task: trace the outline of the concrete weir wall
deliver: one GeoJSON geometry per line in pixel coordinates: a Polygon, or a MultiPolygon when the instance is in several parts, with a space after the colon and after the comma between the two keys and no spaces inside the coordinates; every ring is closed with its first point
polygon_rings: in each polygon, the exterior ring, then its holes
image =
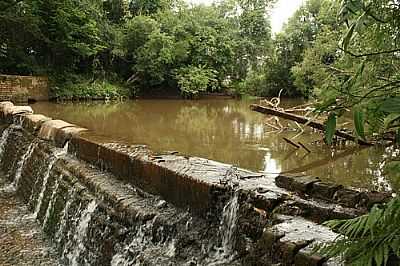
{"type": "Polygon", "coordinates": [[[1,102],[0,107],[0,121],[2,136],[0,142],[0,168],[40,222],[44,232],[56,245],[60,255],[60,264],[68,265],[270,265],[279,263],[283,265],[341,265],[337,260],[322,257],[312,251],[315,245],[332,241],[338,236],[320,223],[333,218],[352,218],[364,213],[373,203],[386,201],[389,196],[381,193],[362,193],[321,181],[313,177],[280,176],[274,179],[207,159],[169,154],[156,154],[143,145],[127,145],[115,143],[110,139],[75,125],[34,114],[29,106],[15,106],[9,102],[1,102]]]}
{"type": "Polygon", "coordinates": [[[49,94],[48,79],[47,77],[31,76],[4,75],[0,74],[0,101],[26,102],[29,100],[40,101],[44,101],[49,100],[49,94]]]}

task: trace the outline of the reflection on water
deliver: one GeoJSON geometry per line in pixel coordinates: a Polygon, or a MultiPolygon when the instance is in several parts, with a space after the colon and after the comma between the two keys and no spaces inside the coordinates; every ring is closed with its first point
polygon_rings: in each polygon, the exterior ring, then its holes
{"type": "MultiPolygon", "coordinates": [[[[99,133],[110,136],[117,140],[134,144],[147,144],[155,151],[178,151],[184,154],[199,156],[236,165],[240,167],[258,171],[264,171],[268,174],[275,175],[280,172],[303,172],[318,176],[322,179],[334,181],[349,186],[386,190],[392,187],[396,189],[400,188],[399,182],[384,175],[384,166],[388,159],[398,151],[392,148],[376,147],[365,149],[361,149],[357,147],[349,147],[333,151],[325,145],[320,143],[321,135],[311,131],[307,131],[296,139],[306,145],[313,152],[307,153],[304,149],[296,150],[281,139],[285,137],[294,137],[298,132],[273,133],[265,123],[265,116],[254,112],[249,109],[250,102],[230,100],[208,100],[192,101],[170,100],[138,100],[119,103],[69,103],[65,104],[45,103],[37,103],[32,106],[36,113],[41,113],[57,119],[62,119],[88,128],[99,133]]],[[[299,104],[299,101],[286,101],[287,106],[299,104]]]]}

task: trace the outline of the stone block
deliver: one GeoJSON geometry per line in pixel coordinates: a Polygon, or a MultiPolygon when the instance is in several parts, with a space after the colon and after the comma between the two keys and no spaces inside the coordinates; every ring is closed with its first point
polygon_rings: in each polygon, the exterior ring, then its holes
{"type": "Polygon", "coordinates": [[[4,102],[0,102],[0,118],[2,121],[6,123],[7,122],[6,119],[6,110],[7,110],[13,107],[15,105],[12,102],[8,101],[2,101],[4,102]]]}
{"type": "Polygon", "coordinates": [[[33,112],[32,108],[29,106],[17,106],[11,105],[7,104],[9,105],[4,105],[2,111],[2,117],[5,123],[12,123],[14,122],[14,118],[18,115],[27,114],[32,114],[33,112]]]}
{"type": "Polygon", "coordinates": [[[308,245],[309,241],[298,241],[296,242],[283,242],[279,243],[278,252],[278,256],[282,258],[282,261],[284,265],[293,265],[296,256],[299,250],[308,245]]]}
{"type": "Polygon", "coordinates": [[[330,228],[315,223],[307,220],[301,217],[287,216],[279,217],[277,218],[283,220],[283,222],[273,226],[272,229],[279,234],[285,235],[279,241],[283,243],[285,242],[298,243],[302,243],[306,242],[310,243],[314,241],[323,242],[329,242],[334,241],[337,236],[330,228]]]}
{"type": "Polygon", "coordinates": [[[335,193],[335,192],[343,187],[342,185],[338,185],[334,183],[330,182],[316,182],[312,184],[311,196],[315,198],[317,198],[332,201],[335,193]]]}
{"type": "Polygon", "coordinates": [[[2,101],[4,102],[0,102],[0,110],[1,114],[4,110],[4,109],[8,107],[8,108],[14,106],[14,104],[12,102],[8,101],[2,101]]]}
{"type": "Polygon", "coordinates": [[[98,166],[99,160],[99,156],[100,148],[101,144],[93,140],[89,140],[87,137],[83,136],[78,136],[74,135],[76,136],[72,136],[69,147],[69,151],[75,154],[79,158],[87,162],[95,165],[98,166]]]}
{"type": "Polygon", "coordinates": [[[43,123],[51,120],[52,119],[43,115],[37,114],[27,114],[29,115],[24,115],[24,117],[22,119],[22,126],[27,130],[32,133],[34,133],[38,130],[39,130],[43,123]]]}
{"type": "Polygon", "coordinates": [[[79,127],[61,120],[52,120],[43,122],[38,133],[38,137],[45,140],[53,141],[57,147],[63,147],[67,141],[71,139],[73,136],[78,135],[82,132],[87,130],[87,129],[79,127]]]}
{"type": "Polygon", "coordinates": [[[74,127],[59,128],[61,129],[57,130],[54,138],[54,141],[57,147],[63,147],[67,141],[68,141],[74,136],[76,136],[88,130],[85,128],[84,128],[73,126],[74,127]]]}
{"type": "Polygon", "coordinates": [[[285,235],[284,234],[270,229],[269,228],[265,228],[261,237],[258,241],[258,244],[256,244],[266,252],[263,253],[267,253],[268,251],[272,251],[272,250],[275,245],[279,240],[281,238],[285,235]]]}
{"type": "Polygon", "coordinates": [[[56,134],[58,130],[63,128],[70,127],[74,127],[74,125],[66,122],[62,120],[52,120],[44,123],[42,125],[38,134],[38,138],[39,137],[45,140],[55,140],[56,134]]]}
{"type": "Polygon", "coordinates": [[[274,225],[265,229],[262,236],[257,243],[258,255],[268,254],[265,260],[274,263],[281,263],[281,265],[298,265],[302,266],[309,265],[321,265],[324,259],[312,253],[312,247],[313,243],[324,243],[333,241],[337,236],[337,234],[327,227],[313,223],[300,217],[296,217],[283,215],[277,215],[274,220],[277,224],[274,225]]]}
{"type": "Polygon", "coordinates": [[[361,197],[359,205],[361,206],[359,207],[365,207],[369,209],[375,204],[384,203],[390,201],[392,198],[392,194],[389,192],[384,192],[371,191],[367,192],[363,192],[360,197],[361,197]]]}
{"type": "Polygon", "coordinates": [[[294,265],[297,266],[320,266],[326,259],[319,255],[315,253],[311,247],[308,246],[304,248],[299,250],[294,259],[294,265]]]}
{"type": "Polygon", "coordinates": [[[311,192],[312,187],[314,183],[318,182],[321,180],[317,177],[307,176],[299,176],[283,175],[279,175],[275,180],[277,185],[288,190],[300,193],[307,193],[311,192]]]}
{"type": "Polygon", "coordinates": [[[9,114],[8,112],[9,115],[14,115],[12,116],[19,114],[32,114],[33,112],[32,108],[29,106],[14,106],[9,110],[11,110],[9,114]]]}
{"type": "Polygon", "coordinates": [[[338,203],[343,206],[354,208],[358,206],[359,202],[360,202],[362,193],[354,190],[344,188],[337,190],[334,196],[334,200],[338,203]]]}
{"type": "Polygon", "coordinates": [[[364,211],[357,210],[357,209],[341,207],[336,204],[331,204],[300,199],[301,198],[294,198],[296,199],[285,201],[287,202],[282,203],[274,209],[275,213],[294,216],[300,216],[310,220],[314,222],[319,223],[329,220],[334,219],[347,219],[354,218],[365,213],[364,211]]]}

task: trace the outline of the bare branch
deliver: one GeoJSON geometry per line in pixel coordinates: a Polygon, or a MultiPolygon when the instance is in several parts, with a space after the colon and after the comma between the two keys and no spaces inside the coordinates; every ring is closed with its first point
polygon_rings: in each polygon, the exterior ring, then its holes
{"type": "Polygon", "coordinates": [[[343,47],[339,47],[339,49],[348,54],[352,56],[357,58],[364,57],[373,56],[378,55],[391,53],[400,52],[400,48],[392,49],[393,50],[379,51],[373,52],[362,54],[356,54],[347,50],[342,48],[343,47]]]}

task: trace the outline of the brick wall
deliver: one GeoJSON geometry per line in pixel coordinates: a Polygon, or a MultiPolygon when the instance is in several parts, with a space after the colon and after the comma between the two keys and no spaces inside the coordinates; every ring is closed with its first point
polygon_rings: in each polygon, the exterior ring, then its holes
{"type": "Polygon", "coordinates": [[[41,101],[45,101],[49,99],[48,81],[47,77],[29,76],[3,75],[0,75],[0,101],[26,102],[29,100],[41,101]]]}

